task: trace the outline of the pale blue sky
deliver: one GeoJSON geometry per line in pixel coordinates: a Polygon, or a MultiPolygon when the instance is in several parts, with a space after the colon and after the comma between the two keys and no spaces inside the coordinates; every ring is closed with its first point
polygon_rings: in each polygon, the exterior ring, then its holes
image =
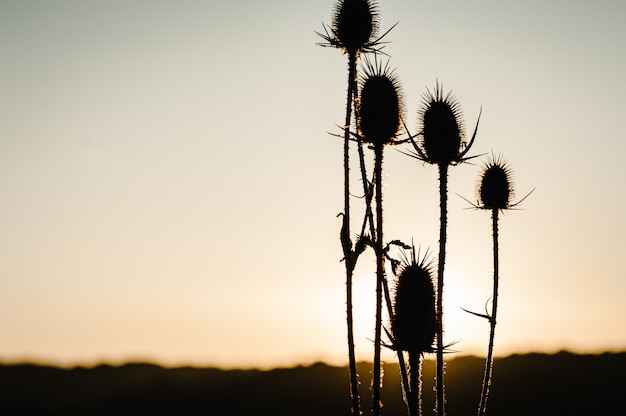
{"type": "MultiPolygon", "coordinates": [[[[5,1],[0,2],[0,184],[0,360],[37,359],[64,363],[137,358],[230,366],[283,365],[320,359],[345,363],[344,274],[338,237],[342,200],[342,141],[326,133],[336,132],[344,117],[347,59],[337,50],[316,46],[323,23],[330,23],[334,1],[5,1]]],[[[519,197],[536,188],[520,209],[501,217],[501,295],[495,354],[566,348],[589,351],[626,348],[626,279],[620,259],[626,248],[623,154],[626,150],[623,113],[626,108],[625,4],[621,1],[433,2],[380,0],[381,29],[396,25],[385,49],[405,91],[408,127],[415,130],[420,96],[438,80],[460,100],[470,130],[482,105],[482,117],[473,153],[502,153],[513,167],[519,197]]],[[[459,306],[481,311],[491,291],[491,235],[489,214],[470,210],[457,193],[473,200],[481,161],[456,167],[450,173],[449,238],[446,289],[447,336],[462,353],[485,353],[488,324],[460,311],[459,306]]],[[[389,149],[385,161],[385,235],[435,249],[438,236],[437,170],[389,149]]],[[[372,284],[371,259],[365,256],[357,275],[357,350],[363,359],[370,358],[372,284]]]]}

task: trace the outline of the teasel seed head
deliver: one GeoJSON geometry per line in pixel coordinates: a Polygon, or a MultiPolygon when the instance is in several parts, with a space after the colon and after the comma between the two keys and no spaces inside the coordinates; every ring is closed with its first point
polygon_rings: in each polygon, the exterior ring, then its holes
{"type": "Polygon", "coordinates": [[[435,306],[435,293],[431,266],[424,259],[418,262],[414,260],[404,265],[398,277],[394,301],[394,314],[391,320],[392,334],[394,338],[394,346],[396,350],[417,353],[434,352],[433,344],[437,333],[437,322],[435,306]]]}
{"type": "Polygon", "coordinates": [[[493,210],[493,209],[502,210],[510,208],[512,204],[511,201],[514,195],[514,191],[512,183],[512,172],[508,165],[500,155],[496,157],[492,155],[484,165],[477,192],[479,200],[479,208],[493,210]]]}
{"type": "Polygon", "coordinates": [[[366,61],[365,73],[360,90],[360,95],[358,103],[358,121],[359,131],[363,140],[374,145],[374,147],[381,147],[392,142],[399,132],[403,115],[403,99],[402,92],[398,78],[393,71],[389,70],[388,65],[383,66],[377,62],[373,63],[366,61]]]}
{"type": "Polygon", "coordinates": [[[372,42],[378,30],[378,15],[376,3],[370,0],[339,0],[336,4],[331,26],[332,37],[329,39],[331,44],[343,49],[348,53],[356,53],[368,47],[372,42]]]}
{"type": "Polygon", "coordinates": [[[437,81],[433,94],[429,90],[424,94],[421,107],[418,113],[421,130],[421,149],[426,157],[428,162],[436,164],[452,164],[461,160],[462,148],[465,144],[464,140],[465,132],[462,120],[462,114],[459,103],[450,91],[444,96],[443,87],[437,81]]]}

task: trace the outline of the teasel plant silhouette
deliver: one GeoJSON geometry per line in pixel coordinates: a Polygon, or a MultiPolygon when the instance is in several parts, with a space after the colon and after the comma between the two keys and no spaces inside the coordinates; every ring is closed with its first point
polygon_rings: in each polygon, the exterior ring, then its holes
{"type": "Polygon", "coordinates": [[[399,360],[405,352],[408,356],[409,369],[408,378],[405,371],[401,371],[404,400],[407,406],[409,416],[422,416],[422,378],[421,374],[423,357],[425,353],[431,353],[435,351],[434,345],[437,332],[437,318],[435,304],[435,292],[433,281],[432,262],[427,251],[422,258],[418,252],[416,257],[414,245],[410,249],[410,256],[405,254],[399,268],[391,318],[391,330],[388,335],[391,339],[391,348],[397,352],[399,360]]]}
{"type": "MultiPolygon", "coordinates": [[[[359,383],[356,362],[354,339],[353,320],[352,281],[358,257],[364,249],[364,245],[358,240],[354,247],[351,239],[350,184],[350,131],[353,105],[354,99],[357,95],[357,61],[361,53],[374,51],[379,45],[381,38],[377,38],[379,16],[376,5],[373,1],[365,0],[339,0],[335,5],[332,20],[330,26],[323,25],[325,34],[317,33],[324,41],[321,46],[338,48],[348,55],[348,81],[344,129],[344,208],[342,214],[342,225],[340,235],[340,242],[342,247],[346,273],[346,286],[347,334],[350,380],[350,390],[353,416],[360,415],[359,383]]],[[[358,151],[362,154],[361,144],[358,151]]]]}
{"type": "Polygon", "coordinates": [[[382,331],[383,296],[389,300],[388,288],[385,272],[385,262],[388,246],[384,244],[383,220],[383,192],[382,179],[384,150],[385,146],[403,143],[398,137],[402,130],[402,122],[404,114],[403,95],[399,80],[394,70],[390,70],[388,62],[384,65],[375,58],[374,62],[366,60],[360,93],[357,102],[357,120],[359,140],[368,145],[374,152],[374,166],[373,177],[375,209],[375,231],[372,238],[376,259],[376,292],[374,350],[372,381],[372,414],[376,416],[380,415],[382,382],[381,361],[382,331]]]}
{"type": "Polygon", "coordinates": [[[512,171],[509,165],[501,155],[496,156],[492,153],[484,165],[480,175],[477,190],[478,202],[475,204],[464,198],[473,208],[490,211],[492,219],[493,257],[493,291],[491,299],[491,312],[486,310],[484,314],[478,313],[463,309],[467,312],[485,319],[490,323],[490,330],[487,355],[486,359],[480,400],[478,410],[478,416],[485,416],[488,398],[492,380],[494,340],[497,316],[499,281],[499,213],[508,210],[514,209],[532,193],[534,189],[516,203],[512,202],[515,193],[513,184],[512,171]]]}
{"type": "Polygon", "coordinates": [[[450,166],[454,166],[479,156],[466,156],[474,143],[480,119],[480,113],[472,136],[468,142],[464,140],[466,136],[462,116],[460,104],[451,92],[444,94],[443,85],[437,81],[432,93],[428,88],[422,98],[422,103],[418,111],[419,125],[419,130],[415,136],[410,136],[414,151],[403,152],[425,163],[436,165],[439,171],[440,217],[439,252],[438,256],[436,301],[437,321],[436,378],[436,415],[441,416],[445,415],[445,390],[444,375],[445,371],[443,333],[443,303],[444,277],[446,254],[447,228],[448,171],[450,166]]]}

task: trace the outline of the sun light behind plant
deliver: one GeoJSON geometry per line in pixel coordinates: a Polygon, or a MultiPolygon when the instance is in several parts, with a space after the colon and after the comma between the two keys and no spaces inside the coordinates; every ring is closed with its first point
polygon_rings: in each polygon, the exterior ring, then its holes
{"type": "Polygon", "coordinates": [[[485,329],[483,321],[466,312],[462,308],[468,309],[468,305],[482,305],[487,300],[488,286],[483,287],[476,284],[474,277],[460,270],[456,267],[450,266],[446,271],[447,284],[444,289],[444,309],[446,313],[444,317],[444,344],[456,343],[449,349],[464,354],[484,354],[484,345],[485,329]]]}
{"type": "Polygon", "coordinates": [[[376,273],[374,265],[364,264],[363,267],[358,267],[355,273],[353,283],[354,306],[353,313],[354,321],[355,341],[357,345],[361,345],[359,349],[364,359],[371,360],[371,349],[365,346],[371,343],[369,340],[373,341],[374,337],[375,313],[375,279],[376,273]]]}
{"type": "MultiPolygon", "coordinates": [[[[485,305],[489,291],[488,278],[485,285],[477,285],[474,277],[453,266],[446,272],[450,283],[444,288],[444,308],[447,313],[444,319],[444,344],[456,343],[448,349],[459,353],[480,355],[484,354],[484,338],[486,333],[484,322],[461,309],[470,308],[476,305],[485,305]]],[[[357,355],[359,360],[371,360],[371,352],[373,347],[375,299],[374,295],[375,281],[375,268],[366,262],[355,271],[353,288],[355,301],[353,310],[355,341],[357,345],[357,355]]],[[[392,274],[388,278],[392,294],[396,279],[392,274]]],[[[396,354],[383,347],[383,354],[387,361],[392,360],[388,354],[396,354]]],[[[389,320],[385,313],[383,323],[390,330],[389,320]]],[[[425,358],[435,358],[428,355],[425,358]]],[[[383,342],[387,341],[383,335],[383,342]]]]}
{"type": "MultiPolygon", "coordinates": [[[[353,306],[354,328],[355,342],[357,346],[357,360],[371,361],[374,344],[375,316],[375,297],[376,273],[375,266],[364,261],[362,267],[357,267],[354,277],[353,288],[353,292],[355,301],[353,306]]],[[[394,356],[395,352],[390,349],[383,347],[381,352],[384,362],[390,362],[395,361],[394,356]]],[[[391,329],[390,322],[385,304],[383,308],[383,326],[389,330],[391,329]]],[[[395,275],[388,276],[390,291],[395,282],[395,275]]],[[[383,330],[382,343],[387,345],[389,340],[383,330]]]]}
{"type": "MultiPolygon", "coordinates": [[[[484,322],[461,309],[484,304],[487,300],[487,296],[489,292],[488,281],[486,286],[476,285],[477,280],[452,265],[446,273],[450,283],[444,288],[444,308],[447,312],[444,318],[444,344],[456,343],[448,349],[459,353],[480,355],[484,354],[484,338],[486,333],[484,322]]],[[[371,360],[371,346],[373,345],[375,300],[374,294],[375,282],[375,269],[371,264],[364,265],[355,272],[353,288],[355,302],[353,311],[354,315],[354,325],[355,341],[358,345],[357,352],[358,359],[371,360]]],[[[389,278],[390,289],[393,293],[396,277],[392,275],[389,278]]],[[[382,323],[389,329],[389,320],[386,313],[382,323]]],[[[383,348],[383,353],[386,355],[394,353],[383,348]]],[[[385,335],[382,342],[386,342],[385,335]]],[[[435,358],[429,356],[425,358],[435,358]]]]}

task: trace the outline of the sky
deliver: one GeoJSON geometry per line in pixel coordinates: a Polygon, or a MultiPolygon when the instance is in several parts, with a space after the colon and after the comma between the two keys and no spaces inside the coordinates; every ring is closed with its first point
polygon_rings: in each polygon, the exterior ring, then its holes
{"type": "MultiPolygon", "coordinates": [[[[273,367],[320,361],[341,365],[347,363],[344,266],[338,237],[343,206],[343,141],[339,137],[345,109],[347,58],[338,49],[320,47],[318,34],[330,23],[335,2],[294,0],[59,1],[1,0],[0,5],[0,291],[0,361],[42,361],[64,365],[135,360],[229,367],[273,367]]],[[[501,154],[512,168],[517,201],[534,189],[519,207],[500,216],[500,292],[495,347],[496,356],[535,351],[599,352],[626,349],[626,275],[621,260],[626,252],[625,133],[623,120],[626,103],[625,2],[619,1],[419,1],[379,0],[380,33],[397,24],[386,37],[384,60],[394,69],[403,91],[407,128],[415,134],[422,95],[438,82],[460,102],[466,129],[471,132],[482,109],[478,132],[471,154],[484,156],[451,168],[449,177],[448,238],[444,296],[445,342],[454,342],[456,354],[486,355],[488,323],[461,310],[483,312],[491,294],[492,274],[491,218],[489,212],[471,209],[481,168],[489,154],[501,154]]],[[[436,257],[439,231],[438,169],[405,155],[400,146],[384,150],[384,239],[400,239],[436,257]]],[[[357,357],[369,361],[373,356],[374,258],[369,252],[360,257],[354,284],[357,357]]],[[[383,361],[395,362],[393,351],[384,350],[383,361]]]]}

